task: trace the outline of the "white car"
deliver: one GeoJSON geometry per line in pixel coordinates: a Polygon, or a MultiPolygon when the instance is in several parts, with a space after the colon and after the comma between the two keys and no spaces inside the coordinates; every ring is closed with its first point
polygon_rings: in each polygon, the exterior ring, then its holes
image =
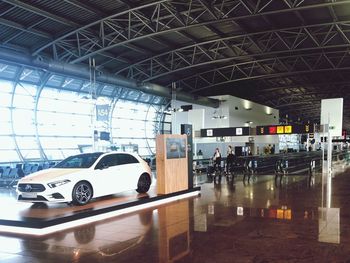
{"type": "Polygon", "coordinates": [[[17,193],[18,201],[29,202],[72,202],[78,205],[82,205],[87,204],[93,198],[109,195],[124,191],[136,189],[140,193],[144,193],[148,191],[152,182],[151,170],[147,163],[140,157],[135,154],[120,152],[103,153],[99,152],[81,154],[69,157],[64,160],[51,169],[40,171],[29,175],[19,180],[17,187],[17,193]]]}

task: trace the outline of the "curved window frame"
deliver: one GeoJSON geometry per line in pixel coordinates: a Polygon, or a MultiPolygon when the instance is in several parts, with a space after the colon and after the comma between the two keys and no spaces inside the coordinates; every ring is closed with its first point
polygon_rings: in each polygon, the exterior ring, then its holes
{"type": "MultiPolygon", "coordinates": [[[[12,65],[7,67],[7,76],[13,76],[6,79],[0,71],[0,83],[4,88],[0,91],[0,95],[8,96],[9,102],[0,106],[4,111],[9,113],[6,120],[1,122],[0,139],[9,140],[9,147],[0,148],[1,163],[20,162],[28,162],[57,161],[81,152],[80,146],[84,146],[93,142],[93,133],[79,133],[79,129],[83,130],[90,129],[86,121],[82,128],[80,123],[69,126],[69,119],[76,117],[92,118],[95,103],[90,99],[84,99],[91,95],[89,88],[90,84],[88,80],[74,79],[70,77],[53,74],[34,68],[12,65]],[[81,110],[74,113],[74,109],[80,109],[80,103],[85,103],[85,108],[91,105],[91,112],[85,113],[81,110]],[[59,109],[49,108],[50,100],[54,106],[56,101],[65,101],[59,109]],[[64,121],[67,126],[65,135],[60,127],[64,121]],[[72,110],[65,111],[65,105],[72,103],[72,110]],[[51,116],[51,122],[45,122],[45,111],[47,116],[51,116]],[[80,143],[69,146],[68,139],[80,143]],[[52,143],[57,140],[56,147],[47,144],[51,139],[52,143]],[[46,101],[45,109],[41,107],[41,102],[46,101]],[[62,122],[56,122],[61,115],[62,122]],[[21,111],[26,112],[26,116],[22,115],[21,111]],[[32,147],[27,145],[30,140],[32,147]],[[44,133],[45,125],[48,127],[44,133]]],[[[111,112],[105,128],[110,131],[113,144],[124,143],[139,143],[139,155],[146,156],[155,155],[155,134],[163,133],[162,110],[169,99],[162,98],[135,90],[131,90],[126,88],[96,83],[96,94],[101,97],[105,97],[109,104],[111,112]],[[129,130],[122,134],[117,134],[118,130],[124,130],[123,126],[118,124],[122,119],[129,122],[129,130]],[[115,113],[122,108],[127,108],[131,114],[121,116],[115,113]],[[129,110],[134,109],[134,114],[129,110]]]]}

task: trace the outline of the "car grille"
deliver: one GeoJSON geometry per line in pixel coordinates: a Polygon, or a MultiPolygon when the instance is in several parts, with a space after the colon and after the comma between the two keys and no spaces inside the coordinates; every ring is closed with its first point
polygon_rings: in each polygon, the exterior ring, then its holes
{"type": "Polygon", "coordinates": [[[21,192],[41,192],[45,191],[45,186],[41,184],[19,184],[18,186],[18,190],[21,192]]]}

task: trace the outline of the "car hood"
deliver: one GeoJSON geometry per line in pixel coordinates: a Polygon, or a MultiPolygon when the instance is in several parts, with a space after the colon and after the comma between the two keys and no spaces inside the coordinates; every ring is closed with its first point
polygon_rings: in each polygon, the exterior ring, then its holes
{"type": "Polygon", "coordinates": [[[82,169],[76,168],[72,169],[60,168],[51,168],[53,169],[44,170],[37,172],[23,178],[18,182],[21,183],[42,182],[51,182],[54,180],[58,180],[63,179],[64,176],[70,174],[76,173],[87,169],[82,169]]]}

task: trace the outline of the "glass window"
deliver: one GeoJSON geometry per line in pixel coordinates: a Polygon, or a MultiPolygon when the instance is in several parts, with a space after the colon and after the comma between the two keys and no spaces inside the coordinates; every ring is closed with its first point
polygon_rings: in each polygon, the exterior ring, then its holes
{"type": "MultiPolygon", "coordinates": [[[[10,107],[11,105],[12,95],[9,93],[1,93],[0,91],[0,105],[4,107],[10,107]]],[[[2,88],[1,86],[0,88],[2,88]]]]}
{"type": "Polygon", "coordinates": [[[80,138],[60,137],[56,136],[54,137],[41,137],[40,140],[41,144],[44,149],[78,149],[80,145],[84,145],[93,143],[92,142],[92,138],[80,138]]]}
{"type": "Polygon", "coordinates": [[[138,163],[138,161],[134,156],[127,154],[120,154],[118,155],[120,163],[121,164],[127,164],[138,163]]]}
{"type": "Polygon", "coordinates": [[[24,150],[20,149],[20,151],[24,159],[40,159],[41,157],[39,150],[35,149],[36,150],[31,149],[33,150],[24,150]]]}
{"type": "MultiPolygon", "coordinates": [[[[0,107],[0,121],[3,122],[10,122],[11,120],[10,109],[8,108],[0,107]]],[[[1,97],[1,93],[0,95],[1,97]]]]}
{"type": "Polygon", "coordinates": [[[155,148],[155,139],[147,139],[147,144],[148,142],[149,147],[154,148],[155,148]]]}
{"type": "Polygon", "coordinates": [[[9,149],[13,150],[15,149],[15,145],[13,137],[7,136],[0,136],[0,149],[9,149]]]}
{"type": "Polygon", "coordinates": [[[18,135],[16,139],[19,149],[36,149],[38,148],[38,144],[36,138],[37,137],[20,137],[18,135]]]}
{"type": "Polygon", "coordinates": [[[82,153],[77,149],[62,149],[61,151],[63,155],[64,158],[66,158],[70,156],[76,155],[82,153]]]}
{"type": "Polygon", "coordinates": [[[120,159],[118,154],[112,154],[104,157],[98,162],[95,169],[104,169],[110,167],[116,166],[120,164],[120,159]]]}
{"type": "Polygon", "coordinates": [[[16,94],[20,94],[30,96],[35,97],[37,90],[37,86],[31,84],[25,83],[18,83],[18,85],[16,87],[15,92],[16,94]]]}
{"type": "Polygon", "coordinates": [[[92,153],[82,154],[74,156],[71,156],[59,163],[54,167],[57,168],[88,168],[92,166],[95,162],[103,153],[99,152],[101,153],[92,153]]]}
{"type": "Polygon", "coordinates": [[[11,123],[9,122],[2,122],[0,119],[0,135],[8,135],[12,134],[12,130],[11,123]]]}
{"type": "Polygon", "coordinates": [[[48,98],[40,98],[39,101],[39,110],[46,111],[52,111],[65,113],[80,114],[84,114],[91,115],[92,109],[93,107],[91,103],[87,101],[79,102],[71,100],[63,100],[48,98]]]}
{"type": "Polygon", "coordinates": [[[25,95],[15,95],[14,97],[14,101],[13,106],[17,108],[26,109],[34,109],[35,105],[35,97],[33,97],[25,95]]]}
{"type": "Polygon", "coordinates": [[[0,158],[1,162],[15,162],[20,161],[20,159],[16,151],[14,150],[0,150],[0,158]]]}
{"type": "Polygon", "coordinates": [[[13,82],[8,81],[4,80],[0,80],[0,96],[0,98],[2,94],[1,93],[12,93],[13,89],[13,82]]]}
{"type": "Polygon", "coordinates": [[[58,150],[55,150],[45,149],[45,154],[49,160],[61,160],[65,158],[65,156],[63,154],[62,150],[56,149],[58,150]]]}
{"type": "MultiPolygon", "coordinates": [[[[63,76],[55,75],[51,75],[48,80],[46,84],[49,86],[57,87],[58,88],[63,84],[64,78],[63,76]]],[[[50,90],[55,91],[59,91],[56,89],[57,90],[52,89],[50,90]]],[[[46,88],[46,90],[47,92],[49,88],[46,88]]]]}
{"type": "MultiPolygon", "coordinates": [[[[6,78],[10,77],[10,71],[16,74],[21,73],[20,82],[16,82],[0,79],[0,149],[2,153],[3,160],[12,161],[19,159],[15,150],[14,137],[17,142],[20,150],[25,159],[33,159],[40,158],[38,139],[48,159],[53,160],[59,160],[77,153],[92,146],[92,114],[96,114],[93,110],[96,103],[102,103],[111,104],[113,99],[109,97],[99,97],[97,102],[87,98],[87,93],[58,89],[61,87],[88,90],[88,82],[56,75],[51,76],[40,94],[37,111],[35,115],[36,98],[39,86],[33,83],[40,80],[40,72],[27,68],[20,72],[18,67],[7,66],[6,73],[6,78]],[[37,133],[39,138],[35,138],[37,133]]],[[[118,99],[111,115],[112,119],[110,128],[108,122],[104,123],[99,122],[95,123],[97,130],[103,130],[111,132],[113,136],[113,143],[119,145],[131,142],[139,145],[139,153],[147,155],[154,150],[154,138],[159,107],[144,102],[153,100],[154,96],[123,88],[125,97],[129,94],[133,98],[139,98],[142,102],[118,99]],[[149,138],[148,145],[145,138],[149,138]]],[[[105,90],[121,89],[109,85],[105,90]]]]}
{"type": "Polygon", "coordinates": [[[20,78],[20,80],[23,80],[27,82],[36,83],[40,84],[40,78],[42,75],[42,71],[36,70],[29,68],[25,68],[22,72],[20,78]]]}
{"type": "Polygon", "coordinates": [[[32,135],[36,134],[35,130],[35,126],[33,120],[34,116],[34,112],[32,110],[28,110],[17,109],[13,110],[13,121],[14,131],[16,135],[32,135]]]}
{"type": "Polygon", "coordinates": [[[140,156],[141,155],[142,156],[151,155],[155,152],[155,148],[139,148],[138,152],[140,156]]]}

